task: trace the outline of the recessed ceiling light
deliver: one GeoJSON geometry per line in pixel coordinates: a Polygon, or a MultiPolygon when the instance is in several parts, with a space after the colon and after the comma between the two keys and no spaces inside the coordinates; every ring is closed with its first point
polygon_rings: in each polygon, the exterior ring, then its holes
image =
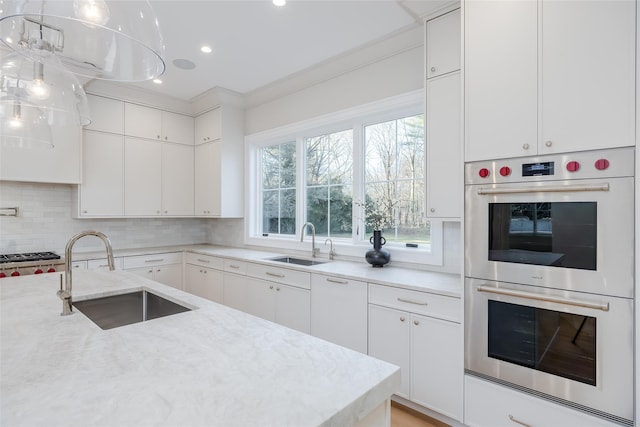
{"type": "Polygon", "coordinates": [[[206,45],[205,45],[200,48],[200,50],[204,53],[211,53],[212,51],[211,47],[210,47],[206,45]]]}
{"type": "Polygon", "coordinates": [[[281,7],[285,5],[286,4],[286,0],[272,0],[273,4],[276,6],[281,7]]]}
{"type": "Polygon", "coordinates": [[[160,79],[156,78],[157,79],[153,79],[153,83],[157,84],[161,84],[164,82],[160,79]]]}

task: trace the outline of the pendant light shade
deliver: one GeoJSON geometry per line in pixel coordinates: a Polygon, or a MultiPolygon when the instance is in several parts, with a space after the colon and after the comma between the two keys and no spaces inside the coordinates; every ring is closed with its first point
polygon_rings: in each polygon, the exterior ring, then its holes
{"type": "Polygon", "coordinates": [[[0,135],[3,146],[26,148],[53,147],[54,135],[65,134],[57,130],[69,128],[77,128],[91,123],[86,95],[76,76],[64,69],[55,56],[48,59],[45,63],[33,61],[19,54],[3,54],[0,63],[0,135]]]}
{"type": "Polygon", "coordinates": [[[3,10],[0,19],[0,39],[5,45],[31,59],[46,63],[49,56],[58,56],[64,67],[73,73],[87,77],[124,82],[135,82],[149,80],[162,74],[165,70],[164,55],[164,46],[155,14],[148,1],[64,0],[0,0],[3,10]]]}

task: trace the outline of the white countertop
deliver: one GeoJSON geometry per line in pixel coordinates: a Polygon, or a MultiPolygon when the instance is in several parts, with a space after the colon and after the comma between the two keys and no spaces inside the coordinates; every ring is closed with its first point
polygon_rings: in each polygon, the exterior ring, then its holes
{"type": "Polygon", "coordinates": [[[10,426],[60,425],[71,426],[171,425],[244,426],[262,425],[285,426],[350,425],[382,403],[398,388],[400,380],[399,368],[364,355],[126,272],[92,271],[73,271],[74,300],[144,287],[164,297],[198,309],[162,318],[103,331],[81,313],[60,317],[62,304],[56,294],[60,281],[60,274],[34,275],[0,280],[0,331],[1,343],[0,424],[10,426]]]}
{"type": "MultiPolygon", "coordinates": [[[[114,249],[114,256],[130,256],[146,254],[186,251],[240,260],[263,263],[269,265],[316,273],[329,274],[349,279],[358,280],[379,284],[432,293],[461,299],[462,291],[462,281],[460,275],[407,268],[396,266],[392,264],[379,268],[375,268],[364,262],[354,262],[337,260],[317,259],[321,261],[329,261],[322,264],[311,266],[303,266],[267,260],[280,255],[292,255],[288,253],[238,248],[201,244],[203,245],[181,245],[165,247],[120,250],[114,249]]],[[[100,252],[74,254],[73,259],[77,260],[97,258],[104,258],[104,251],[100,252]]],[[[303,255],[299,258],[309,258],[308,255],[303,255]]]]}

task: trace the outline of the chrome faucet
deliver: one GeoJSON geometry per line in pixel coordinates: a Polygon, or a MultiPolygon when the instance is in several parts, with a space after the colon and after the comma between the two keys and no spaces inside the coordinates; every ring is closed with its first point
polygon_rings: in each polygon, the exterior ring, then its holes
{"type": "Polygon", "coordinates": [[[65,249],[65,285],[63,291],[61,283],[61,288],[56,294],[61,298],[63,305],[63,310],[61,314],[62,316],[73,314],[72,309],[72,268],[71,264],[72,260],[72,248],[76,241],[85,236],[95,236],[100,238],[104,243],[106,248],[109,270],[115,270],[112,247],[109,239],[103,233],[95,231],[83,231],[72,237],[68,242],[65,249]]]}
{"type": "Polygon", "coordinates": [[[316,257],[316,256],[319,252],[319,248],[315,248],[315,229],[314,225],[310,222],[306,222],[302,227],[301,232],[301,236],[300,241],[303,242],[304,238],[304,233],[307,226],[311,226],[312,238],[312,257],[316,257]]]}
{"type": "Polygon", "coordinates": [[[332,239],[328,238],[325,241],[325,246],[329,241],[330,245],[329,260],[333,260],[335,255],[335,251],[333,247],[333,244],[332,239]]]}

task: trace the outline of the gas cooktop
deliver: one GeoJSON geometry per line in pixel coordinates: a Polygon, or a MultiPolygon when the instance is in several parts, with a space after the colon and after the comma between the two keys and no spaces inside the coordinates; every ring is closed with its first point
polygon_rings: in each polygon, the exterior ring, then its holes
{"type": "Polygon", "coordinates": [[[62,258],[53,252],[34,252],[32,253],[4,254],[0,254],[0,264],[8,263],[21,262],[41,261],[46,260],[54,260],[62,258]]]}

